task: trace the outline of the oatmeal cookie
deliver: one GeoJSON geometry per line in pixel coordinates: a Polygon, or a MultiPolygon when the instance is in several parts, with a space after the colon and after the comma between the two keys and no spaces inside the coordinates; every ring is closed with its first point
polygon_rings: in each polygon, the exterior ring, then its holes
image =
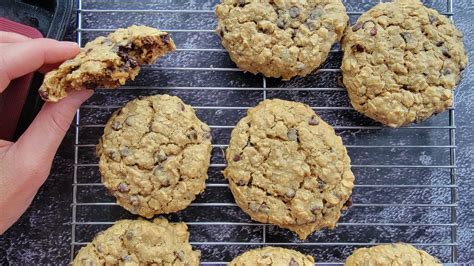
{"type": "Polygon", "coordinates": [[[218,20],[217,32],[221,38],[223,46],[227,49],[231,58],[239,68],[252,73],[261,73],[268,77],[281,77],[286,80],[296,76],[305,76],[315,70],[326,60],[333,44],[340,40],[349,20],[345,8],[340,0],[280,0],[276,1],[262,0],[222,0],[215,10],[218,20]]]}
{"type": "Polygon", "coordinates": [[[102,178],[102,182],[117,199],[117,203],[131,212],[149,218],[156,214],[175,212],[183,209],[193,201],[196,195],[204,191],[211,154],[211,137],[210,128],[204,123],[200,121],[191,106],[185,104],[177,97],[166,95],[156,95],[132,100],[119,110],[115,112],[105,126],[104,133],[97,146],[97,153],[100,159],[99,168],[102,178]]]}
{"type": "Polygon", "coordinates": [[[170,223],[165,219],[156,219],[152,222],[144,220],[122,220],[117,222],[105,231],[98,233],[91,243],[80,249],[73,262],[73,266],[110,265],[195,265],[199,265],[200,259],[200,251],[193,250],[188,241],[189,234],[185,223],[170,223]]]}
{"type": "Polygon", "coordinates": [[[428,266],[436,266],[441,264],[438,260],[426,252],[415,248],[412,245],[401,243],[395,244],[381,245],[368,248],[362,248],[355,250],[353,254],[346,259],[345,266],[382,265],[405,265],[428,266]]]}
{"type": "Polygon", "coordinates": [[[314,266],[314,261],[313,257],[305,255],[299,252],[294,250],[276,247],[265,247],[262,248],[250,250],[242,254],[235,258],[230,262],[229,266],[251,266],[255,265],[260,266],[277,266],[281,265],[290,266],[314,266]]]}
{"type": "Polygon", "coordinates": [[[334,129],[316,115],[312,109],[304,104],[275,99],[276,100],[265,100],[256,107],[249,110],[247,116],[240,120],[232,133],[230,143],[226,152],[227,168],[223,171],[237,204],[256,221],[274,224],[291,230],[297,233],[301,239],[305,239],[311,232],[324,228],[334,228],[346,203],[351,195],[354,184],[354,177],[350,168],[350,159],[340,137],[335,134],[334,129]]]}
{"type": "Polygon", "coordinates": [[[391,127],[398,127],[424,120],[435,114],[442,112],[452,105],[454,87],[459,81],[461,72],[467,64],[467,58],[463,43],[463,34],[456,29],[451,20],[440,14],[436,10],[425,7],[419,0],[397,0],[393,2],[378,4],[359,18],[356,24],[348,28],[342,42],[344,53],[342,65],[344,84],[348,91],[351,102],[355,109],[371,118],[391,127]]]}
{"type": "Polygon", "coordinates": [[[39,94],[45,101],[56,102],[66,96],[68,91],[75,90],[79,90],[83,88],[92,89],[98,87],[115,88],[123,84],[130,79],[134,79],[139,72],[141,65],[154,63],[158,58],[171,51],[175,51],[175,45],[168,33],[160,31],[156,29],[144,26],[132,26],[126,29],[121,28],[105,37],[101,36],[88,43],[75,58],[66,61],[56,69],[46,74],[42,85],[39,90],[39,94]]]}

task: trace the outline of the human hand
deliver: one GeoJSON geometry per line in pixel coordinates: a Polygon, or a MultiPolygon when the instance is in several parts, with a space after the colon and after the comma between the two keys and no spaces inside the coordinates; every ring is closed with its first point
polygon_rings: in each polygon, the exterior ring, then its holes
{"type": "MultiPolygon", "coordinates": [[[[70,92],[68,97],[56,103],[45,103],[41,110],[27,130],[15,143],[7,141],[0,140],[0,236],[22,215],[49,174],[54,156],[79,106],[92,95],[93,91],[87,90],[70,92]]],[[[4,32],[0,32],[0,94],[4,91],[11,80],[37,70],[44,73],[52,69],[55,65],[75,56],[80,50],[77,44],[69,42],[61,42],[49,39],[31,39],[18,34],[4,32]]]]}

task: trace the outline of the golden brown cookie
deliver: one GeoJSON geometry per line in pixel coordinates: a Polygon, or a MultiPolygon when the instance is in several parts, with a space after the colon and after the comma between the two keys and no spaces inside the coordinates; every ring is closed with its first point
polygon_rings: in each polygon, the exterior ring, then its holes
{"type": "Polygon", "coordinates": [[[229,264],[229,266],[281,266],[314,266],[314,261],[313,257],[305,255],[299,252],[294,250],[276,247],[266,247],[262,248],[250,250],[240,255],[232,260],[229,264]]]}
{"type": "Polygon", "coordinates": [[[352,27],[348,28],[342,44],[344,55],[342,65],[344,84],[348,91],[353,107],[358,111],[373,119],[392,127],[398,127],[426,119],[434,114],[442,112],[452,105],[454,87],[459,81],[461,72],[467,64],[467,57],[464,49],[462,35],[448,18],[440,14],[436,10],[425,7],[419,0],[397,0],[390,3],[380,3],[361,16],[352,27]]]}
{"type": "Polygon", "coordinates": [[[199,265],[200,261],[200,251],[193,250],[188,241],[189,234],[185,223],[170,223],[165,219],[156,219],[152,222],[144,220],[122,220],[117,222],[112,226],[106,230],[97,234],[93,240],[79,251],[73,262],[73,266],[120,265],[194,265],[199,265]]]}
{"type": "Polygon", "coordinates": [[[175,212],[183,209],[193,201],[196,195],[204,191],[211,154],[211,135],[209,127],[198,119],[192,107],[183,103],[178,97],[166,95],[156,95],[132,100],[112,115],[104,129],[104,133],[97,146],[97,153],[100,159],[99,168],[102,178],[102,182],[117,199],[117,203],[131,212],[149,218],[156,214],[175,212]]]}
{"type": "Polygon", "coordinates": [[[345,263],[346,266],[385,265],[401,265],[424,266],[436,266],[441,264],[438,260],[426,252],[415,248],[412,245],[401,243],[395,244],[381,245],[368,248],[361,248],[356,250],[352,255],[348,257],[345,263]]]}
{"type": "Polygon", "coordinates": [[[314,0],[310,1],[302,0],[291,1],[287,0],[272,1],[264,0],[222,0],[215,10],[218,20],[217,31],[221,38],[223,46],[227,49],[232,60],[242,69],[255,74],[260,73],[268,77],[273,77],[289,79],[295,76],[306,76],[320,66],[326,59],[333,44],[340,40],[348,21],[345,7],[340,0],[314,0]]]}
{"type": "Polygon", "coordinates": [[[39,90],[40,96],[46,101],[56,102],[66,96],[68,91],[73,90],[79,90],[84,88],[91,89],[98,87],[115,88],[124,84],[129,78],[133,80],[139,72],[141,65],[154,63],[158,58],[171,51],[175,50],[175,45],[168,33],[160,31],[156,29],[144,26],[132,26],[126,29],[121,28],[105,37],[99,37],[87,44],[76,57],[61,64],[59,68],[48,73],[45,77],[43,84],[39,90]]]}
{"type": "Polygon", "coordinates": [[[275,99],[263,101],[256,107],[249,110],[247,116],[240,120],[232,132],[230,143],[226,152],[227,168],[223,171],[237,204],[256,221],[274,224],[291,230],[297,233],[301,239],[305,239],[311,232],[324,228],[334,228],[340,216],[341,211],[351,195],[354,184],[354,177],[350,168],[350,159],[340,137],[335,134],[334,129],[325,122],[309,107],[301,103],[275,99]]]}

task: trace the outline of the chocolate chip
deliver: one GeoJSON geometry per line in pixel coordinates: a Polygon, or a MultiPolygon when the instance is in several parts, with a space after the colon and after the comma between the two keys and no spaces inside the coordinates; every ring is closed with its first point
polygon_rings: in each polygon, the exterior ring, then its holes
{"type": "Polygon", "coordinates": [[[286,196],[290,198],[293,198],[296,194],[295,190],[291,189],[290,189],[286,192],[286,196]]]}
{"type": "Polygon", "coordinates": [[[158,165],[153,171],[153,175],[157,177],[161,177],[159,176],[163,175],[163,169],[164,169],[162,165],[158,165]]]}
{"type": "Polygon", "coordinates": [[[290,141],[296,141],[298,140],[298,136],[297,129],[294,128],[290,128],[288,131],[287,136],[290,141]]]}
{"type": "Polygon", "coordinates": [[[444,47],[443,49],[442,47],[442,53],[445,57],[450,58],[451,58],[451,54],[450,56],[448,49],[444,47]]]}
{"type": "Polygon", "coordinates": [[[203,138],[207,140],[210,140],[212,137],[210,132],[204,132],[202,135],[203,138]]]}
{"type": "Polygon", "coordinates": [[[218,33],[221,38],[225,37],[224,36],[224,32],[225,33],[223,29],[219,29],[218,33]]]}
{"type": "Polygon", "coordinates": [[[119,46],[119,50],[117,53],[117,55],[121,58],[125,65],[127,65],[133,68],[137,67],[139,65],[137,61],[128,54],[128,49],[123,46],[119,46]]]}
{"type": "Polygon", "coordinates": [[[326,183],[325,182],[320,180],[319,182],[318,180],[318,189],[322,190],[323,189],[326,187],[326,183]]]}
{"type": "Polygon", "coordinates": [[[134,195],[130,196],[130,201],[132,206],[138,206],[140,201],[138,196],[137,195],[134,195]]]}
{"type": "Polygon", "coordinates": [[[237,154],[235,156],[234,154],[233,161],[235,161],[236,162],[241,160],[241,155],[237,154]]]}
{"type": "Polygon", "coordinates": [[[161,164],[162,162],[166,161],[168,157],[167,157],[166,153],[162,150],[158,150],[160,151],[155,152],[154,157],[154,159],[156,162],[161,164]]]}
{"type": "Polygon", "coordinates": [[[196,131],[194,130],[192,130],[189,134],[190,139],[194,141],[196,141],[198,139],[198,135],[196,131]]]}
{"type": "Polygon", "coordinates": [[[270,211],[270,207],[265,203],[262,203],[259,209],[260,212],[264,213],[268,213],[270,211]]]}
{"type": "Polygon", "coordinates": [[[444,76],[452,74],[452,70],[448,68],[447,68],[443,70],[443,75],[446,75],[444,76]]]}
{"type": "Polygon", "coordinates": [[[428,17],[431,24],[435,24],[433,23],[437,22],[437,18],[433,15],[429,15],[428,17]]]}
{"type": "Polygon", "coordinates": [[[286,24],[283,17],[279,17],[276,22],[277,27],[281,28],[279,29],[283,29],[285,28],[285,24],[286,24]]]}
{"type": "Polygon", "coordinates": [[[117,185],[117,190],[120,192],[124,193],[129,191],[130,190],[127,184],[123,182],[120,182],[118,186],[117,185]]]}
{"type": "Polygon", "coordinates": [[[358,22],[352,27],[352,31],[354,32],[357,31],[362,28],[364,24],[359,22],[358,22]]]}
{"type": "Polygon", "coordinates": [[[377,29],[378,28],[374,27],[369,31],[371,32],[369,32],[371,36],[375,36],[377,33],[377,29]]]}
{"type": "Polygon", "coordinates": [[[300,14],[300,9],[298,7],[294,6],[289,9],[289,14],[291,18],[295,18],[299,16],[300,14]]]}
{"type": "Polygon", "coordinates": [[[185,256],[184,252],[180,250],[181,251],[174,251],[174,254],[177,259],[181,261],[184,261],[185,260],[185,256]]]}
{"type": "Polygon", "coordinates": [[[130,153],[129,148],[127,147],[124,147],[120,148],[120,154],[124,157],[128,156],[130,153]]]}
{"type": "Polygon", "coordinates": [[[443,46],[444,42],[445,41],[440,41],[436,43],[436,46],[439,47],[443,46]]]}
{"type": "Polygon", "coordinates": [[[407,32],[404,32],[400,33],[400,34],[403,39],[404,39],[405,43],[413,42],[412,41],[413,39],[411,33],[407,32]]]}
{"type": "Polygon", "coordinates": [[[311,125],[318,125],[319,123],[318,118],[317,120],[316,116],[313,116],[309,119],[308,124],[311,125]]]}
{"type": "Polygon", "coordinates": [[[305,24],[310,31],[312,32],[316,30],[316,26],[311,22],[309,21],[305,23],[305,24]]]}
{"type": "Polygon", "coordinates": [[[118,130],[122,128],[122,123],[118,121],[114,121],[116,122],[113,122],[111,126],[113,128],[111,129],[118,130]]]}
{"type": "Polygon", "coordinates": [[[299,263],[293,258],[292,257],[288,265],[289,266],[299,266],[299,263]]]}
{"type": "Polygon", "coordinates": [[[237,0],[237,5],[240,7],[244,7],[246,5],[246,1],[244,0],[237,0]]]}
{"type": "Polygon", "coordinates": [[[324,10],[320,8],[318,8],[310,12],[309,19],[314,20],[320,17],[324,14],[324,10]]]}
{"type": "Polygon", "coordinates": [[[115,150],[111,149],[107,151],[107,156],[111,159],[115,161],[120,161],[121,158],[119,153],[115,150]]]}
{"type": "Polygon", "coordinates": [[[49,95],[48,92],[41,90],[39,90],[39,94],[42,99],[44,100],[48,100],[49,95]]]}
{"type": "Polygon", "coordinates": [[[353,204],[352,197],[350,198],[345,202],[343,206],[347,208],[351,206],[353,204]]]}
{"type": "Polygon", "coordinates": [[[168,44],[170,42],[170,38],[169,34],[165,34],[167,35],[162,35],[161,38],[163,43],[168,44]]]}
{"type": "Polygon", "coordinates": [[[126,239],[130,241],[134,238],[134,233],[132,231],[128,230],[125,235],[126,239]]]}
{"type": "Polygon", "coordinates": [[[239,186],[243,186],[248,184],[247,183],[245,180],[241,179],[242,180],[238,180],[237,183],[239,186]]]}
{"type": "Polygon", "coordinates": [[[84,87],[88,89],[96,89],[98,86],[98,84],[93,81],[88,81],[84,83],[84,87]]]}
{"type": "Polygon", "coordinates": [[[297,30],[293,30],[291,38],[294,39],[296,36],[298,31],[297,30]]]}
{"type": "Polygon", "coordinates": [[[139,65],[137,61],[134,59],[130,57],[129,56],[127,63],[128,61],[128,66],[129,64],[131,68],[134,68],[138,66],[139,65]]]}
{"type": "Polygon", "coordinates": [[[160,183],[162,187],[169,187],[171,182],[170,183],[170,179],[169,178],[165,176],[164,178],[160,179],[160,183]]]}
{"type": "Polygon", "coordinates": [[[365,50],[363,46],[359,44],[356,44],[352,46],[351,49],[356,52],[360,52],[359,53],[366,51],[365,50]]]}

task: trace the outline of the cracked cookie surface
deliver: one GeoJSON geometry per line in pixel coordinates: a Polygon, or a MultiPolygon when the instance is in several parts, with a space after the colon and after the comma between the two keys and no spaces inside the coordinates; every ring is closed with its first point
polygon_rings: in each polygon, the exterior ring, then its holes
{"type": "Polygon", "coordinates": [[[290,266],[314,266],[314,261],[313,257],[305,255],[299,252],[294,250],[277,247],[265,247],[262,248],[250,250],[242,254],[235,258],[230,262],[229,266],[242,266],[251,265],[266,266],[264,265],[273,266],[277,266],[281,265],[290,266]]]}
{"type": "Polygon", "coordinates": [[[98,233],[93,240],[79,251],[73,262],[73,266],[115,265],[188,265],[199,265],[200,261],[200,251],[193,250],[189,242],[189,234],[186,223],[170,223],[165,219],[156,219],[152,222],[144,220],[122,220],[117,222],[112,226],[104,231],[98,233]]]}
{"type": "Polygon", "coordinates": [[[105,37],[101,36],[86,44],[79,54],[74,58],[66,61],[56,69],[46,74],[42,85],[39,90],[40,96],[46,101],[55,102],[65,97],[68,91],[75,90],[79,90],[84,88],[93,89],[97,87],[114,88],[124,84],[129,79],[133,80],[139,72],[141,65],[154,63],[158,58],[171,51],[175,51],[175,45],[169,34],[150,27],[134,25],[128,28],[121,28],[105,37]]]}
{"type": "Polygon", "coordinates": [[[304,104],[275,99],[262,101],[258,106],[249,110],[247,116],[240,120],[232,132],[229,146],[226,153],[227,168],[223,171],[237,204],[256,221],[274,224],[291,230],[297,233],[301,239],[305,239],[311,232],[325,227],[334,228],[344,206],[349,199],[354,185],[354,177],[350,168],[350,159],[340,137],[335,134],[334,129],[316,115],[312,109],[304,104]]]}
{"type": "Polygon", "coordinates": [[[348,27],[342,43],[344,54],[342,65],[344,84],[348,91],[351,102],[355,109],[373,119],[392,127],[398,127],[426,119],[435,114],[442,112],[452,105],[454,87],[459,81],[461,72],[467,64],[467,57],[463,45],[462,34],[455,27],[450,20],[433,9],[427,8],[419,0],[397,0],[391,3],[382,3],[377,5],[360,17],[355,25],[348,27]]]}
{"type": "Polygon", "coordinates": [[[260,0],[222,0],[215,10],[218,20],[217,32],[221,38],[223,46],[227,49],[231,58],[239,68],[252,73],[261,73],[266,76],[287,79],[297,76],[306,76],[320,66],[326,59],[333,44],[340,40],[348,21],[345,7],[340,0],[280,0],[276,1],[260,0]]]}
{"type": "Polygon", "coordinates": [[[415,248],[412,245],[401,243],[395,244],[381,245],[368,248],[361,248],[354,251],[355,252],[346,259],[345,266],[381,265],[405,265],[428,266],[442,265],[437,259],[426,252],[415,248]]]}
{"type": "Polygon", "coordinates": [[[117,199],[117,203],[131,212],[149,218],[156,214],[175,212],[183,209],[193,201],[196,195],[204,191],[211,154],[211,137],[210,128],[204,123],[200,121],[191,106],[185,104],[177,97],[166,95],[156,95],[136,99],[129,102],[123,107],[115,112],[105,126],[104,133],[97,146],[97,153],[100,159],[99,168],[104,185],[117,199]]]}

